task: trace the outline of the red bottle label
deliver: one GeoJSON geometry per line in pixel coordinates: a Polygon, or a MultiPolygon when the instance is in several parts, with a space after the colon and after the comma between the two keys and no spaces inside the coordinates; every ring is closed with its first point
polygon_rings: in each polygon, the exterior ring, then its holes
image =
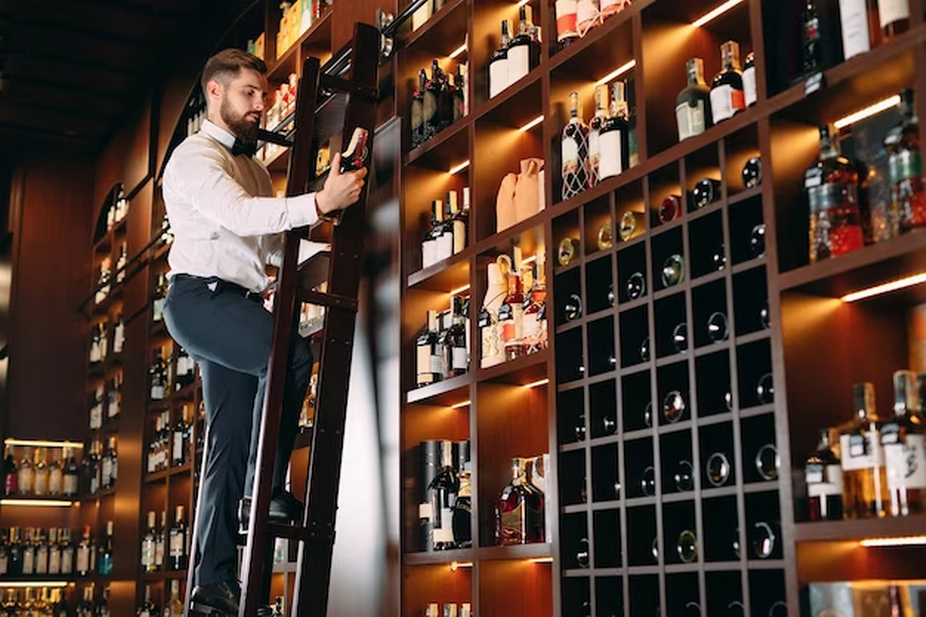
{"type": "Polygon", "coordinates": [[[17,474],[14,472],[5,474],[4,481],[4,488],[5,494],[9,495],[13,494],[17,492],[18,488],[17,474]]]}
{"type": "Polygon", "coordinates": [[[863,248],[864,244],[863,234],[861,226],[857,225],[846,225],[831,228],[829,234],[831,256],[833,257],[845,254],[855,250],[863,248]]]}

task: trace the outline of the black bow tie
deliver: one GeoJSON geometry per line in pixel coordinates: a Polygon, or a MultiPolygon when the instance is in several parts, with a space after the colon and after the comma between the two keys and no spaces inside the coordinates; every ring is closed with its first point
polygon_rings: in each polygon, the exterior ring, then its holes
{"type": "Polygon", "coordinates": [[[236,139],[231,149],[232,154],[236,156],[243,154],[247,155],[248,157],[252,157],[256,154],[257,148],[256,142],[249,143],[236,139]]]}

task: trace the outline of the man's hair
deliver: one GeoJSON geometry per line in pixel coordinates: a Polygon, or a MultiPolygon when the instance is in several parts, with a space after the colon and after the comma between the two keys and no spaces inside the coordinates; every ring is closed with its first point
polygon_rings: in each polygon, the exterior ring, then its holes
{"type": "Polygon", "coordinates": [[[208,99],[207,85],[210,80],[218,80],[224,84],[230,79],[237,77],[243,69],[252,69],[265,76],[268,70],[264,61],[257,57],[243,50],[231,48],[223,50],[210,57],[203,70],[201,80],[201,85],[204,94],[208,99]]]}

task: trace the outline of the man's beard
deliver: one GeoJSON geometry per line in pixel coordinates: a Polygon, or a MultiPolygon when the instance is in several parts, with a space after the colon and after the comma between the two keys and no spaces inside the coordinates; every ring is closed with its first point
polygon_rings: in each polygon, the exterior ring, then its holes
{"type": "Polygon", "coordinates": [[[222,120],[229,128],[236,138],[245,143],[255,143],[257,140],[257,133],[259,126],[259,119],[255,122],[251,116],[252,112],[240,116],[236,115],[228,99],[222,101],[220,108],[220,116],[222,120]]]}

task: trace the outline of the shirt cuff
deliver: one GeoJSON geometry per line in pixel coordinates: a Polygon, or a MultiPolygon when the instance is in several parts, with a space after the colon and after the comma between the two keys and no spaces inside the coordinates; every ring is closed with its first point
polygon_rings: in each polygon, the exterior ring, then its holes
{"type": "Polygon", "coordinates": [[[286,203],[288,217],[290,228],[298,228],[312,225],[318,220],[314,193],[309,193],[301,196],[287,198],[286,203]]]}

